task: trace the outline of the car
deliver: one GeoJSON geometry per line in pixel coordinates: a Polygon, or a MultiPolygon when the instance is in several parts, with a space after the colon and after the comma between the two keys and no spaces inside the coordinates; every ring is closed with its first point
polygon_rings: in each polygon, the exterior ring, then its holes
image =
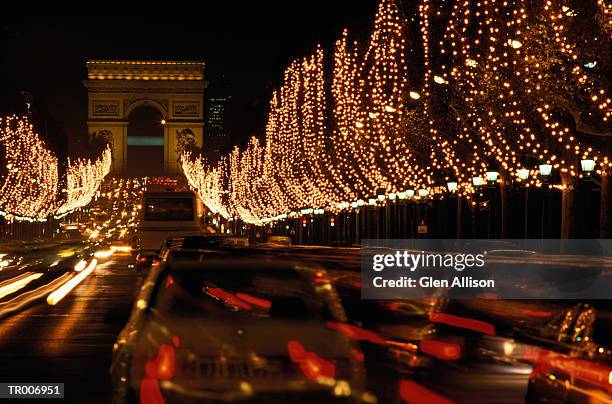
{"type": "Polygon", "coordinates": [[[190,250],[203,249],[216,249],[224,247],[231,247],[238,246],[249,247],[248,238],[244,237],[229,236],[225,235],[209,234],[211,235],[196,235],[184,236],[180,249],[190,250]]]}
{"type": "Polygon", "coordinates": [[[525,354],[525,359],[533,363],[534,367],[529,380],[529,385],[526,401],[532,403],[612,403],[612,328],[612,307],[609,301],[579,302],[568,308],[532,334],[535,347],[525,354]]]}
{"type": "Polygon", "coordinates": [[[149,268],[154,265],[160,263],[160,260],[158,256],[158,250],[139,250],[139,251],[136,257],[136,268],[138,271],[149,268]]]}
{"type": "Polygon", "coordinates": [[[322,269],[280,261],[227,259],[168,263],[152,268],[144,282],[129,319],[114,345],[111,372],[115,402],[169,403],[178,402],[287,402],[296,403],[329,402],[376,402],[375,398],[365,390],[365,371],[359,359],[361,354],[357,345],[343,333],[338,331],[345,324],[346,316],[333,286],[326,279],[322,269]]]}
{"type": "Polygon", "coordinates": [[[228,248],[241,248],[248,247],[248,238],[244,237],[229,236],[225,235],[210,234],[208,235],[201,235],[175,236],[168,237],[162,244],[159,250],[159,257],[162,262],[168,261],[172,256],[181,260],[188,260],[190,256],[195,260],[200,260],[205,252],[216,252],[228,248]],[[177,254],[178,251],[185,252],[181,254],[177,254]]]}

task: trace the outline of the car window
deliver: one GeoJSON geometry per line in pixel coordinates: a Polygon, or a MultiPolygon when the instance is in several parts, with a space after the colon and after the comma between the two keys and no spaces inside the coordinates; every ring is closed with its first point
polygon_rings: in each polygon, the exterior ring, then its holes
{"type": "Polygon", "coordinates": [[[308,281],[295,272],[271,271],[214,271],[205,270],[201,271],[180,271],[169,274],[162,278],[157,296],[152,307],[160,314],[173,317],[197,317],[227,320],[233,317],[251,317],[265,319],[333,320],[323,297],[319,295],[308,281]]]}

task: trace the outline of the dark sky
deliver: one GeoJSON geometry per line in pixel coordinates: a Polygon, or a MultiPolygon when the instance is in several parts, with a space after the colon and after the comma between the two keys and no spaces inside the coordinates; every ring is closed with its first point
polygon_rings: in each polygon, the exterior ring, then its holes
{"type": "Polygon", "coordinates": [[[251,133],[260,131],[272,88],[278,86],[284,69],[293,58],[305,55],[319,42],[329,49],[345,26],[364,38],[369,33],[376,7],[376,0],[253,1],[243,2],[222,1],[201,1],[197,11],[188,11],[193,4],[175,2],[188,10],[170,8],[173,3],[151,3],[148,10],[132,14],[124,10],[125,15],[103,15],[104,10],[86,10],[86,16],[47,16],[10,17],[5,13],[0,19],[0,82],[3,92],[27,90],[65,127],[70,136],[84,135],[86,131],[86,92],[81,82],[86,76],[85,59],[197,59],[206,61],[210,93],[230,94],[234,97],[233,125],[234,141],[240,143],[251,133]]]}

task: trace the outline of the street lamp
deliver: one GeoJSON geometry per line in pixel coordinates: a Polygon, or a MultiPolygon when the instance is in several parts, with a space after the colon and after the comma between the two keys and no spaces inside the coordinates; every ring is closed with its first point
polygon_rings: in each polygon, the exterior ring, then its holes
{"type": "Polygon", "coordinates": [[[456,192],[458,188],[458,184],[456,181],[452,180],[447,182],[447,187],[449,192],[456,192]]]}
{"type": "Polygon", "coordinates": [[[403,200],[407,198],[407,192],[403,191],[405,192],[399,192],[397,193],[397,197],[401,200],[403,200]]]}
{"type": "Polygon", "coordinates": [[[421,197],[426,197],[428,194],[428,190],[424,188],[422,188],[418,190],[418,196],[421,197]]]}
{"type": "Polygon", "coordinates": [[[474,176],[472,179],[472,182],[473,186],[478,187],[482,186],[483,182],[483,180],[482,178],[478,176],[474,176]]]}
{"type": "Polygon", "coordinates": [[[584,171],[586,173],[590,173],[594,171],[595,167],[595,161],[592,159],[582,159],[581,161],[581,165],[582,171],[584,171]]]}
{"type": "Polygon", "coordinates": [[[438,84],[445,84],[446,82],[441,76],[435,75],[434,77],[434,81],[438,84]]]}
{"type": "Polygon", "coordinates": [[[491,183],[493,183],[497,181],[499,174],[499,172],[494,169],[489,169],[486,173],[487,180],[491,183]]]}
{"type": "Polygon", "coordinates": [[[388,198],[389,196],[389,200],[394,201],[396,199],[397,195],[396,193],[389,193],[388,198]]]}
{"type": "Polygon", "coordinates": [[[519,179],[523,181],[528,179],[530,172],[530,170],[525,168],[522,168],[517,170],[517,175],[519,179]]]}
{"type": "Polygon", "coordinates": [[[539,166],[539,171],[541,176],[545,178],[551,175],[552,169],[552,165],[548,164],[542,164],[540,165],[539,166]]]}
{"type": "Polygon", "coordinates": [[[412,189],[408,189],[406,192],[407,197],[410,198],[414,197],[415,193],[416,192],[412,189]]]}
{"type": "Polygon", "coordinates": [[[361,199],[360,198],[357,202],[358,206],[360,207],[365,205],[365,201],[361,199]]]}
{"type": "Polygon", "coordinates": [[[513,39],[514,40],[509,40],[509,44],[510,44],[512,48],[517,49],[521,48],[524,45],[519,40],[513,39]]]}
{"type": "Polygon", "coordinates": [[[376,200],[375,198],[371,198],[368,200],[368,204],[371,206],[374,206],[376,204],[376,200]]]}
{"type": "Polygon", "coordinates": [[[417,100],[421,97],[420,94],[414,91],[410,91],[409,94],[412,99],[417,100]]]}

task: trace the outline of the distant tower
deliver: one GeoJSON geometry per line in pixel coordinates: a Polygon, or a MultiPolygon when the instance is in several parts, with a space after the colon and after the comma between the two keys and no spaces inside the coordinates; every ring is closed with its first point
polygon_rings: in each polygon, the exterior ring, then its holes
{"type": "Polygon", "coordinates": [[[226,116],[227,106],[232,96],[227,96],[225,97],[219,97],[209,98],[208,103],[208,107],[206,123],[206,130],[207,144],[216,154],[220,153],[224,145],[227,145],[230,140],[228,134],[226,123],[226,116]]]}

